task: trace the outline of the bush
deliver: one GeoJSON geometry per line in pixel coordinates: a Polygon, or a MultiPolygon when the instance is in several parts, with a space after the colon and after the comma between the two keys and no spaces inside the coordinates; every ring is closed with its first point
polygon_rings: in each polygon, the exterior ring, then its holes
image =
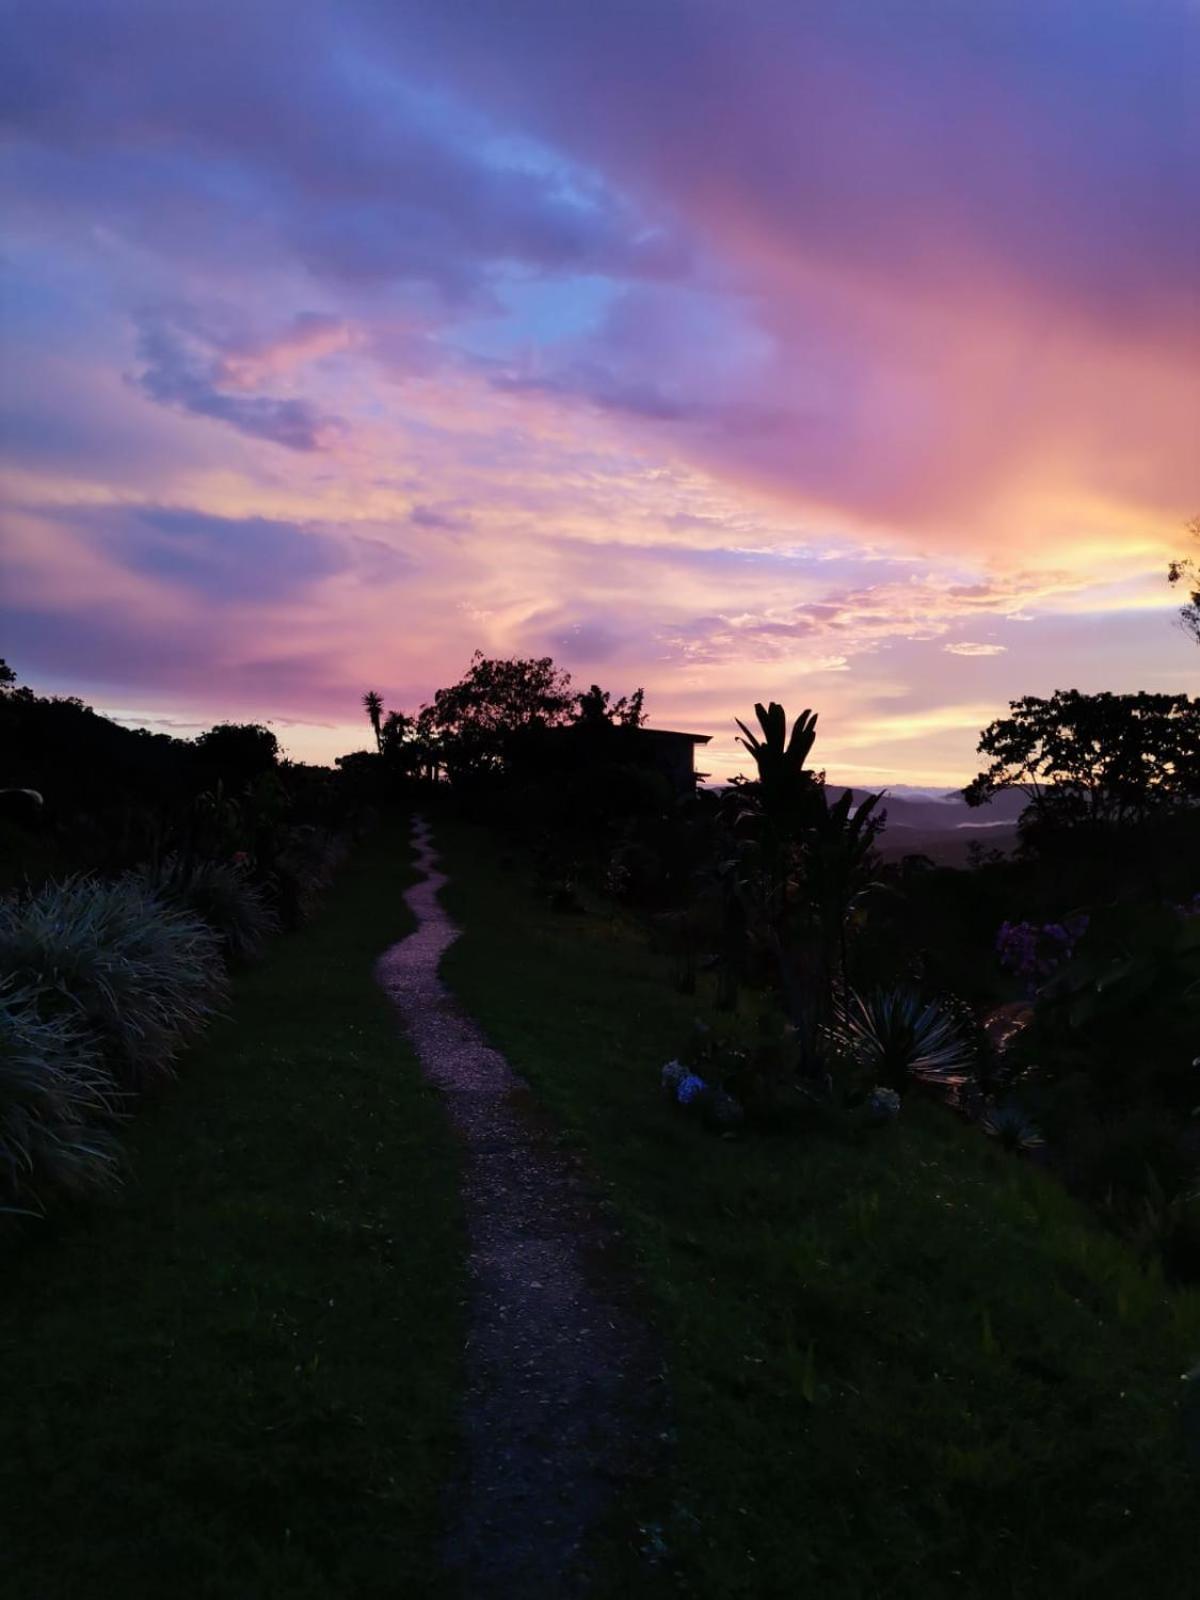
{"type": "Polygon", "coordinates": [[[1163,1220],[1157,1230],[1155,1241],[1168,1279],[1174,1282],[1189,1283],[1200,1283],[1200,1192],[1177,1197],[1164,1208],[1163,1220]]]}
{"type": "Polygon", "coordinates": [[[242,867],[232,861],[202,860],[189,864],[181,857],[169,856],[156,867],[144,870],[141,878],[156,896],[178,909],[194,914],[216,932],[227,960],[234,966],[245,966],[259,959],[269,938],[279,929],[279,922],[261,890],[242,867]]]}
{"type": "Polygon", "coordinates": [[[1119,1214],[1137,1211],[1148,1197],[1171,1201],[1191,1189],[1200,1171],[1200,1159],[1195,1134],[1168,1113],[1151,1106],[1143,1106],[1119,1115],[1083,1117],[1070,1133],[1063,1152],[1064,1175],[1071,1190],[1092,1202],[1108,1207],[1119,1214]]]}
{"type": "Polygon", "coordinates": [[[345,859],[348,847],[344,838],[320,828],[305,825],[290,830],[273,863],[272,885],[281,918],[285,926],[294,928],[303,924],[314,914],[322,894],[329,887],[338,868],[345,859]]]}
{"type": "Polygon", "coordinates": [[[165,905],[138,879],[129,877],[110,883],[79,877],[48,885],[27,899],[0,901],[0,968],[21,984],[38,989],[38,1013],[49,1020],[66,1017],[93,1032],[120,1088],[139,1090],[169,1071],[179,1047],[213,1015],[222,988],[223,974],[217,934],[193,916],[165,905]]]}
{"type": "Polygon", "coordinates": [[[41,1215],[52,1192],[82,1193],[110,1186],[119,1175],[115,1141],[102,1125],[115,1117],[118,1099],[115,1083],[99,1062],[95,1047],[79,1024],[68,1016],[46,1016],[40,1011],[38,991],[0,983],[0,1211],[41,1215]]]}

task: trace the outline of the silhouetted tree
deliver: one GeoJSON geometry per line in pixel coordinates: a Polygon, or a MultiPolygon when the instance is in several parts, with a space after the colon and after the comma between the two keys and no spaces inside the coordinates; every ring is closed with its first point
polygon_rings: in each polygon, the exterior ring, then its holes
{"type": "MultiPolygon", "coordinates": [[[[1184,557],[1170,562],[1168,569],[1168,580],[1172,585],[1183,584],[1189,597],[1188,603],[1180,609],[1180,617],[1185,628],[1200,645],[1200,558],[1184,557]]],[[[1186,526],[1186,530],[1196,542],[1200,542],[1200,516],[1196,516],[1186,526]]]]}
{"type": "Polygon", "coordinates": [[[492,660],[477,651],[465,676],[456,684],[436,692],[422,731],[438,741],[440,759],[451,777],[502,771],[517,748],[529,743],[531,736],[568,723],[575,701],[570,692],[570,675],[556,668],[551,658],[492,660]]]}
{"type": "Polygon", "coordinates": [[[381,752],[387,755],[397,757],[401,754],[402,748],[409,740],[413,727],[413,719],[398,710],[388,714],[379,732],[379,744],[381,752]]]}
{"type": "Polygon", "coordinates": [[[587,692],[576,697],[575,724],[586,729],[609,727],[638,728],[647,720],[644,711],[644,689],[640,687],[629,697],[622,697],[613,703],[611,693],[593,684],[587,692]]]}
{"type": "Polygon", "coordinates": [[[363,696],[362,702],[373,730],[376,742],[377,749],[382,755],[383,749],[383,744],[381,732],[381,724],[384,707],[382,698],[376,691],[368,691],[363,696]]]}
{"type": "Polygon", "coordinates": [[[1052,828],[1133,824],[1200,803],[1200,698],[1167,694],[1092,694],[1059,690],[1049,699],[1027,697],[1010,703],[1012,716],[994,721],[982,733],[977,750],[991,761],[963,792],[968,805],[980,806],[1002,789],[1019,789],[1029,797],[1028,825],[1052,828]]]}
{"type": "Polygon", "coordinates": [[[279,755],[279,745],[275,734],[263,725],[226,723],[217,725],[197,737],[195,745],[204,765],[231,791],[239,791],[264,774],[275,769],[279,755]]]}

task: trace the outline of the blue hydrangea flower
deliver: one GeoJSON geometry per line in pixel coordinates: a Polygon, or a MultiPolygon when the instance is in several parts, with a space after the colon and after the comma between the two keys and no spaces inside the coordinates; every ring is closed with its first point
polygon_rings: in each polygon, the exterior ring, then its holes
{"type": "Polygon", "coordinates": [[[687,1105],[692,1103],[707,1090],[707,1085],[704,1079],[693,1073],[689,1072],[679,1082],[676,1092],[676,1097],[679,1104],[687,1105]]]}
{"type": "Polygon", "coordinates": [[[680,1084],[687,1075],[687,1068],[677,1060],[672,1060],[664,1065],[661,1071],[661,1086],[664,1092],[674,1098],[677,1094],[680,1084]]]}

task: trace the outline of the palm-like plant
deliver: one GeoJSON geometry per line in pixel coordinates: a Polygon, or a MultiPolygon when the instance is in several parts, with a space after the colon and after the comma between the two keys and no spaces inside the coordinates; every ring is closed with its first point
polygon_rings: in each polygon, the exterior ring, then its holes
{"type": "Polygon", "coordinates": [[[784,707],[772,701],[766,707],[756,702],[755,712],[762,731],[761,739],[739,719],[734,719],[743,734],[739,739],[756,763],[764,812],[776,827],[797,827],[803,823],[803,801],[813,790],[813,775],[805,768],[816,738],[817,713],[806,708],[795,721],[789,737],[784,707]]]}
{"type": "Polygon", "coordinates": [[[737,886],[749,927],[757,927],[760,941],[771,946],[784,975],[787,965],[784,955],[789,888],[794,875],[798,843],[811,823],[819,783],[806,764],[816,738],[816,714],[807,709],[796,719],[789,736],[786,713],[779,703],[755,704],[761,738],[739,719],[734,719],[742,733],[739,740],[755,760],[758,781],[730,791],[731,807],[727,807],[730,864],[737,863],[730,883],[737,886]]]}
{"type": "Polygon", "coordinates": [[[885,819],[877,810],[883,795],[869,795],[855,808],[853,791],[847,790],[831,805],[826,797],[814,812],[813,825],[805,839],[802,854],[802,875],[809,912],[816,921],[827,1008],[836,974],[840,969],[843,1010],[849,1006],[848,926],[853,913],[874,886],[873,875],[876,862],[872,844],[885,819]]]}
{"type": "Polygon", "coordinates": [[[974,1062],[974,1051],[955,1019],[933,1002],[925,1002],[911,990],[897,989],[864,995],[853,993],[836,1003],[833,1038],[874,1081],[901,1090],[915,1080],[955,1089],[970,1075],[974,1062]]]}
{"type": "Polygon", "coordinates": [[[383,747],[381,730],[384,706],[382,696],[374,691],[368,691],[363,696],[362,702],[373,730],[378,751],[382,753],[383,747]]]}

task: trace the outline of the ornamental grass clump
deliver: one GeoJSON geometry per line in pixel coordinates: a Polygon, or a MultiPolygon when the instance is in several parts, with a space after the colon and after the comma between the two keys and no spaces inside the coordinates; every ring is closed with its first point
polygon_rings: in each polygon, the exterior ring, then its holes
{"type": "Polygon", "coordinates": [[[21,985],[36,989],[39,1014],[49,1019],[67,1017],[94,1037],[120,1089],[138,1091],[169,1074],[179,1048],[213,1016],[223,991],[224,973],[217,934],[195,916],[166,905],[141,880],[130,876],[109,884],[84,876],[46,886],[28,898],[0,901],[0,970],[21,985]]]}
{"type": "Polygon", "coordinates": [[[177,909],[192,913],[216,932],[227,960],[234,966],[246,966],[261,958],[269,939],[279,930],[279,919],[271,909],[261,888],[251,879],[245,866],[235,861],[200,860],[190,863],[178,856],[169,856],[155,867],[143,870],[142,880],[156,896],[177,909]]]}
{"type": "Polygon", "coordinates": [[[117,1118],[120,1098],[113,1080],[101,1063],[94,1044],[78,1021],[67,1015],[44,1015],[37,989],[0,983],[0,1213],[42,1215],[54,1194],[83,1194],[112,1186],[119,1176],[118,1148],[108,1126],[117,1118]]]}

